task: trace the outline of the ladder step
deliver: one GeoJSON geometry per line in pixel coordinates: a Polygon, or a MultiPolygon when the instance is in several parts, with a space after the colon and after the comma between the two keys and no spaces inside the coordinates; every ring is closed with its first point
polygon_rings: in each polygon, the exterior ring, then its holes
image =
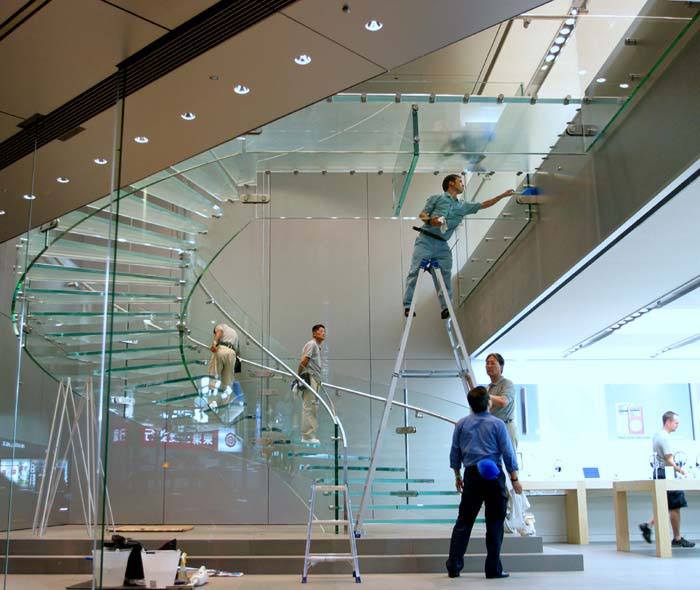
{"type": "Polygon", "coordinates": [[[334,485],[314,484],[314,490],[322,492],[336,492],[334,491],[345,492],[346,490],[346,485],[334,485]]]}
{"type": "Polygon", "coordinates": [[[350,524],[348,520],[340,519],[322,519],[324,520],[318,519],[320,520],[313,520],[311,524],[322,525],[348,525],[350,524]]]}
{"type": "Polygon", "coordinates": [[[458,378],[462,376],[463,372],[452,370],[405,370],[400,372],[400,376],[404,378],[458,378]]]}
{"type": "Polygon", "coordinates": [[[346,561],[353,561],[353,555],[350,553],[331,553],[327,554],[309,554],[309,563],[311,564],[323,562],[346,561]]]}

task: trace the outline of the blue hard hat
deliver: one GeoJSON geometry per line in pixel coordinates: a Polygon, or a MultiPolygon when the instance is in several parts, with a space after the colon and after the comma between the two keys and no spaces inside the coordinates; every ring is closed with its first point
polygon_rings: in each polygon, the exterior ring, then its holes
{"type": "Polygon", "coordinates": [[[486,480],[493,480],[497,478],[500,474],[500,470],[496,462],[491,459],[481,459],[477,464],[477,469],[480,475],[486,480]]]}

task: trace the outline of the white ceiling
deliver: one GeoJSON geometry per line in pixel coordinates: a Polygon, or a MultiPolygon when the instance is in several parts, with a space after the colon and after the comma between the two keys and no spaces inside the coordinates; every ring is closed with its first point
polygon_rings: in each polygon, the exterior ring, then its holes
{"type": "MultiPolygon", "coordinates": [[[[562,359],[568,349],[612,325],[660,297],[700,275],[700,235],[697,222],[700,217],[700,178],[688,186],[499,339],[489,345],[489,350],[497,349],[509,359],[562,359]]],[[[615,331],[609,336],[568,356],[569,360],[594,359],[649,359],[663,348],[700,333],[700,291],[696,290],[670,304],[645,314],[615,331]]],[[[700,344],[696,343],[656,356],[656,360],[689,359],[700,360],[700,344]]]]}

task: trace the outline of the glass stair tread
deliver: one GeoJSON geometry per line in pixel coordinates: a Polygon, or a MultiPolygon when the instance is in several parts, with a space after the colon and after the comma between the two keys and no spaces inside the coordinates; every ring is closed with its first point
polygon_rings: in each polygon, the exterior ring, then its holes
{"type": "MultiPolygon", "coordinates": [[[[30,301],[45,303],[50,303],[57,299],[59,301],[66,301],[72,303],[96,303],[101,304],[101,300],[105,299],[105,292],[98,290],[93,291],[73,289],[53,289],[35,288],[31,287],[24,289],[24,293],[30,301]]],[[[153,303],[170,304],[178,302],[178,298],[176,295],[144,293],[114,292],[109,295],[114,297],[116,303],[153,303]]]]}
{"type": "MultiPolygon", "coordinates": [[[[300,470],[326,471],[330,471],[334,469],[334,466],[320,465],[299,465],[300,470]]],[[[376,467],[376,471],[381,472],[405,472],[405,467],[376,467]]],[[[347,466],[348,471],[368,471],[369,466],[359,465],[347,466]]]]}
{"type": "Polygon", "coordinates": [[[212,195],[211,199],[190,187],[171,173],[166,171],[161,171],[134,185],[131,188],[156,197],[161,200],[196,214],[203,218],[208,218],[220,212],[220,206],[216,204],[216,200],[212,195]]]}
{"type": "MultiPolygon", "coordinates": [[[[67,345],[76,344],[101,344],[103,336],[101,331],[61,331],[59,332],[45,332],[43,336],[53,341],[67,345]]],[[[136,339],[142,339],[151,340],[155,338],[170,337],[174,337],[179,334],[179,330],[175,329],[159,330],[134,330],[112,331],[113,341],[117,341],[120,338],[132,341],[136,339]]]]}
{"type": "MultiPolygon", "coordinates": [[[[198,233],[207,231],[207,225],[201,218],[197,219],[171,211],[150,201],[139,194],[130,194],[122,197],[119,202],[119,217],[121,218],[137,220],[169,229],[189,233],[198,233]]],[[[110,197],[88,204],[87,207],[98,210],[109,206],[110,197]]]]}
{"type": "MultiPolygon", "coordinates": [[[[143,245],[181,251],[193,248],[195,243],[194,239],[190,238],[183,240],[167,234],[123,224],[119,224],[117,238],[117,242],[143,245]]],[[[72,235],[84,235],[106,240],[110,235],[110,231],[114,231],[114,227],[110,228],[110,219],[94,215],[86,217],[81,212],[74,212],[60,218],[58,229],[72,235]]]]}
{"type": "MultiPolygon", "coordinates": [[[[398,478],[378,477],[380,478],[375,477],[373,481],[375,485],[384,484],[395,484],[416,483],[435,484],[435,479],[398,478]]],[[[364,478],[348,478],[349,485],[365,485],[366,479],[364,478]]],[[[317,478],[315,481],[322,484],[329,483],[333,483],[331,478],[317,478]]]]}
{"type": "Polygon", "coordinates": [[[124,367],[113,367],[105,370],[105,372],[111,375],[131,373],[139,373],[148,372],[149,375],[153,375],[171,372],[176,370],[180,370],[184,368],[181,360],[159,363],[151,363],[139,365],[132,365],[124,367]]]}
{"type": "MultiPolygon", "coordinates": [[[[151,390],[155,390],[157,389],[162,391],[171,388],[180,387],[186,384],[191,387],[192,383],[189,376],[183,376],[183,377],[168,379],[155,382],[143,383],[135,385],[134,389],[138,391],[147,389],[151,390]]],[[[208,374],[194,375],[193,373],[192,377],[195,381],[204,377],[208,377],[208,374]]]]}
{"type": "MultiPolygon", "coordinates": [[[[134,359],[148,357],[152,355],[167,354],[179,354],[179,346],[170,345],[168,346],[141,347],[143,348],[134,347],[121,349],[112,349],[111,354],[112,358],[122,360],[134,359]]],[[[94,350],[92,351],[81,351],[68,353],[67,357],[78,360],[84,359],[94,362],[100,362],[102,350],[94,350]]]]}
{"type": "Polygon", "coordinates": [[[222,199],[237,198],[238,194],[234,179],[229,176],[218,161],[211,161],[215,156],[211,155],[208,159],[209,163],[203,166],[198,164],[204,164],[206,160],[196,161],[193,159],[186,161],[185,166],[179,165],[172,166],[172,168],[178,171],[180,175],[192,181],[214,196],[222,199]]]}
{"type": "Polygon", "coordinates": [[[437,504],[433,505],[429,504],[406,504],[384,505],[372,505],[368,506],[368,509],[375,510],[397,510],[401,511],[414,510],[457,510],[459,507],[459,503],[454,504],[437,504]]]}
{"type": "MultiPolygon", "coordinates": [[[[56,240],[45,249],[43,239],[31,238],[30,243],[30,257],[35,257],[41,252],[42,257],[63,257],[78,260],[86,260],[104,262],[108,253],[108,246],[70,239],[74,237],[69,234],[56,240]]],[[[169,257],[146,253],[127,250],[125,245],[120,243],[118,248],[117,257],[118,263],[170,269],[179,268],[184,265],[178,257],[169,257]]]]}
{"type": "MultiPolygon", "coordinates": [[[[370,518],[363,521],[367,524],[455,524],[455,518],[443,519],[439,518],[411,519],[380,519],[370,518]]],[[[475,523],[480,524],[484,524],[486,520],[482,517],[477,517],[475,523]]]]}
{"type": "MultiPolygon", "coordinates": [[[[287,452],[285,456],[292,457],[302,457],[308,459],[328,460],[343,459],[342,455],[334,455],[330,453],[322,451],[316,452],[308,450],[310,451],[292,452],[287,452]]],[[[348,460],[359,461],[369,461],[370,457],[355,455],[348,455],[348,460]]]]}
{"type": "MultiPolygon", "coordinates": [[[[443,491],[435,490],[437,491],[429,490],[425,491],[409,490],[373,490],[371,495],[382,496],[386,496],[406,498],[413,498],[423,496],[459,496],[458,491],[443,491]]],[[[352,493],[349,495],[359,497],[363,494],[359,493],[352,493]]]]}
{"type": "MultiPolygon", "coordinates": [[[[27,278],[39,281],[63,281],[104,282],[106,270],[80,267],[72,267],[42,263],[36,263],[29,268],[27,278]]],[[[181,280],[177,277],[172,277],[117,271],[116,278],[118,282],[127,282],[131,284],[146,284],[159,283],[165,285],[179,285],[181,280]]]]}

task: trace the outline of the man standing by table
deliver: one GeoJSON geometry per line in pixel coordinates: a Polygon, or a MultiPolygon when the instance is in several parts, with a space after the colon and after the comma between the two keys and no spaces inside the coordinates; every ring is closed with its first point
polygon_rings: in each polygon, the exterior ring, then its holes
{"type": "Polygon", "coordinates": [[[474,523],[482,505],[485,504],[487,558],[485,562],[485,574],[487,578],[504,578],[510,575],[503,571],[500,556],[504,532],[504,520],[506,515],[507,495],[505,476],[501,468],[503,460],[516,494],[523,492],[518,477],[518,465],[505,423],[489,413],[489,395],[485,387],[479,386],[469,391],[467,398],[472,413],[458,421],[455,427],[450,454],[450,467],[454,470],[456,489],[462,494],[459,509],[458,517],[452,532],[449,555],[446,564],[449,577],[458,577],[464,565],[464,557],[474,523]],[[464,480],[460,472],[464,465],[464,480]]]}
{"type": "MultiPolygon", "coordinates": [[[[654,455],[653,479],[666,479],[666,467],[671,467],[675,473],[685,475],[685,471],[675,463],[670,437],[671,433],[676,431],[680,423],[677,414],[672,411],[668,411],[663,414],[662,419],[663,428],[655,434],[652,440],[654,455]]],[[[681,536],[681,520],[680,509],[688,506],[684,491],[672,490],[667,492],[667,498],[669,513],[673,534],[672,547],[690,548],[694,547],[695,543],[687,540],[681,536]]],[[[653,517],[648,521],[639,525],[643,538],[647,543],[651,543],[651,529],[655,523],[653,517]]]]}

